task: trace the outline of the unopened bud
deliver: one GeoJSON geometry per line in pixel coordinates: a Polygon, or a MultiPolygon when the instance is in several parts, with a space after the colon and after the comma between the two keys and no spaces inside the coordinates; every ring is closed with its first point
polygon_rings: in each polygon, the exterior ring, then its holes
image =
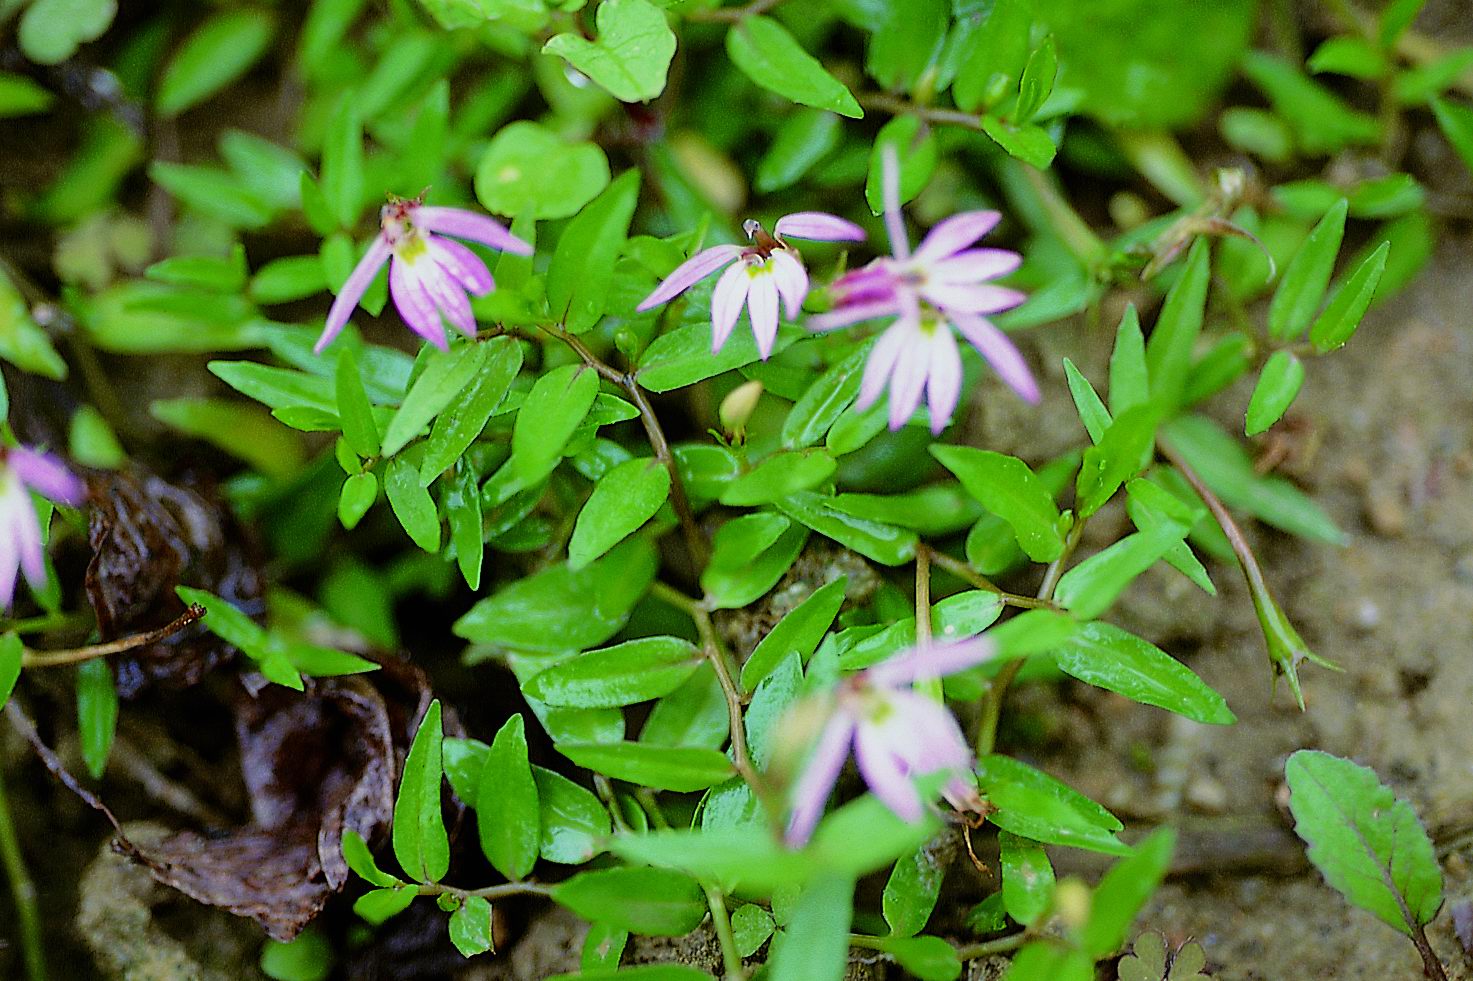
{"type": "Polygon", "coordinates": [[[1073,878],[1067,878],[1057,884],[1054,899],[1055,912],[1069,931],[1080,931],[1088,923],[1091,911],[1092,897],[1089,888],[1080,880],[1073,878]]]}
{"type": "Polygon", "coordinates": [[[719,419],[724,430],[734,438],[738,438],[743,434],[764,390],[762,382],[758,380],[751,380],[737,387],[724,398],[719,409],[719,419]]]}

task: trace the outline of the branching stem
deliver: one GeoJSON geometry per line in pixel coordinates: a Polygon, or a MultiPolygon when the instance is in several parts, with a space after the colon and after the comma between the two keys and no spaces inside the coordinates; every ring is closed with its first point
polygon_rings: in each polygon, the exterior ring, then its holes
{"type": "Polygon", "coordinates": [[[997,594],[1006,605],[1027,609],[1047,609],[1054,608],[1054,604],[1050,601],[1007,592],[971,568],[964,562],[923,543],[917,546],[918,559],[923,552],[931,565],[941,568],[978,589],[997,594]]]}
{"type": "Polygon", "coordinates": [[[26,668],[54,667],[78,663],[152,645],[170,637],[202,618],[206,612],[204,607],[196,604],[189,607],[179,617],[160,628],[102,643],[75,648],[40,651],[27,649],[23,656],[22,665],[26,668]]]}
{"type": "Polygon", "coordinates": [[[552,887],[532,881],[510,882],[474,890],[468,890],[439,883],[428,884],[424,883],[417,884],[418,895],[431,896],[450,895],[463,900],[474,897],[482,898],[492,901],[519,895],[532,895],[550,898],[553,892],[552,887]]]}

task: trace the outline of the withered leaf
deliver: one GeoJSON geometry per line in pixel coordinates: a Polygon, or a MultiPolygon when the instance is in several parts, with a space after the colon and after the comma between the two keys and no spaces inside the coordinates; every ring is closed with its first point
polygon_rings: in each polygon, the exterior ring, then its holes
{"type": "MultiPolygon", "coordinates": [[[[210,489],[197,482],[171,483],[136,466],[125,472],[104,472],[90,476],[89,542],[94,553],[86,573],[86,587],[103,641],[164,626],[182,613],[185,607],[174,591],[181,584],[207,589],[255,616],[264,610],[263,583],[246,534],[210,489]]],[[[234,652],[232,648],[208,632],[195,627],[120,657],[114,661],[120,697],[131,699],[158,682],[181,688],[193,685],[234,652]]]]}

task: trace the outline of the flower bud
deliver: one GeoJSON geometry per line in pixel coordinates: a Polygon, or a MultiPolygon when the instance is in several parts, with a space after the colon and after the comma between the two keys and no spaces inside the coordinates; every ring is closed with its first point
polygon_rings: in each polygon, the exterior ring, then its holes
{"type": "Polygon", "coordinates": [[[723,429],[734,439],[740,439],[744,434],[746,425],[756,408],[764,389],[762,382],[757,380],[750,380],[731,391],[722,402],[719,409],[719,418],[723,429]]]}

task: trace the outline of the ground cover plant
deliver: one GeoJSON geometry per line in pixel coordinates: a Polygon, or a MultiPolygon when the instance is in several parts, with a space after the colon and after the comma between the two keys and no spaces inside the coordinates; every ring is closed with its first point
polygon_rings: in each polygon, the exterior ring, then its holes
{"type": "MultiPolygon", "coordinates": [[[[1308,4],[1142,0],[419,0],[120,5],[107,0],[0,0],[0,359],[0,689],[10,730],[0,801],[0,859],[11,890],[0,960],[12,975],[738,979],[981,978],[1039,981],[1271,976],[1214,959],[1212,943],[1137,918],[1182,861],[1172,814],[1128,823],[1063,777],[1043,750],[1070,706],[1032,713],[1019,695],[1094,689],[1113,713],[1158,717],[1194,733],[1264,708],[1297,714],[1361,652],[1324,648],[1289,615],[1281,544],[1334,556],[1352,537],[1312,490],[1299,396],[1355,346],[1367,315],[1413,285],[1444,237],[1471,215],[1473,50],[1421,30],[1424,2],[1308,4]],[[1229,698],[1203,678],[1171,615],[1149,632],[1122,605],[1163,576],[1179,591],[1175,618],[1252,616],[1261,675],[1229,698]],[[53,823],[119,857],[68,856],[46,836],[53,823]],[[131,883],[127,900],[99,899],[103,874],[131,883]]],[[[1272,755],[1283,818],[1329,886],[1407,941],[1408,970],[1446,979],[1465,967],[1427,931],[1441,915],[1473,949],[1473,911],[1444,901],[1446,857],[1393,774],[1380,774],[1304,738],[1272,755]]]]}

